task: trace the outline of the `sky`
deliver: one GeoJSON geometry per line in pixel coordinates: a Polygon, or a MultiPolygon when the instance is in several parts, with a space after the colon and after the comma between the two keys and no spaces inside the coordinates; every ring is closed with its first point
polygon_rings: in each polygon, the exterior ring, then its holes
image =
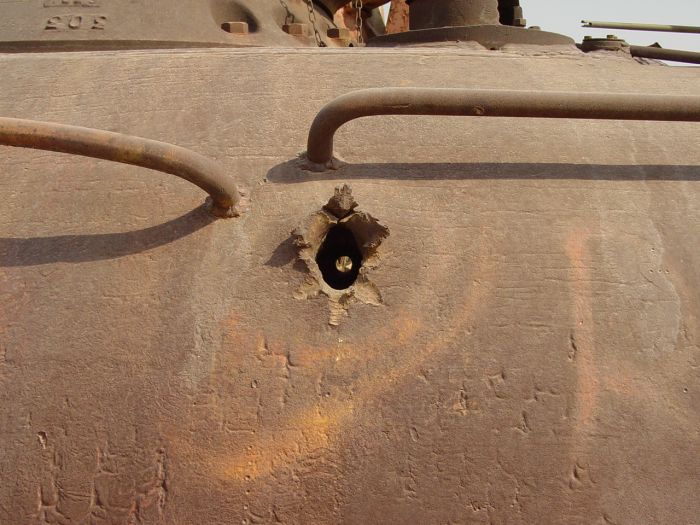
{"type": "Polygon", "coordinates": [[[574,38],[579,43],[584,36],[603,37],[609,34],[614,34],[634,45],[648,45],[658,42],[665,48],[700,52],[700,34],[681,34],[582,28],[581,20],[647,23],[678,25],[700,26],[700,0],[577,0],[520,0],[528,24],[540,26],[544,30],[565,34],[574,38]]]}
{"type": "Polygon", "coordinates": [[[603,37],[608,34],[613,34],[628,41],[631,45],[648,45],[658,42],[665,48],[700,52],[700,34],[681,34],[584,28],[580,25],[581,20],[648,23],[677,25],[700,26],[700,0],[588,0],[584,1],[564,0],[520,0],[529,25],[540,25],[542,29],[565,34],[574,38],[580,42],[586,34],[595,37],[603,37]]]}

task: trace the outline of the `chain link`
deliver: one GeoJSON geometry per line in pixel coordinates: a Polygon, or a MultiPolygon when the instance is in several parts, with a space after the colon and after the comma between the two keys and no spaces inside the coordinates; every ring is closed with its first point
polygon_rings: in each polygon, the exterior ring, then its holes
{"type": "Polygon", "coordinates": [[[295,16],[290,10],[285,0],[279,0],[280,3],[286,12],[285,19],[285,24],[290,24],[295,22],[295,16]]]}
{"type": "Polygon", "coordinates": [[[318,47],[327,47],[327,44],[323,41],[319,32],[316,25],[317,21],[316,15],[314,7],[312,0],[305,0],[309,13],[309,22],[311,23],[313,30],[315,39],[318,47]]]}
{"type": "MultiPolygon", "coordinates": [[[[318,30],[317,23],[318,22],[313,4],[313,0],[304,0],[308,9],[308,18],[313,30],[316,43],[318,47],[327,47],[327,44],[323,40],[318,30]]],[[[353,0],[352,4],[356,11],[356,20],[357,40],[358,44],[362,44],[364,41],[363,33],[364,27],[362,12],[363,8],[363,0],[353,0]]],[[[295,20],[295,16],[291,13],[285,0],[279,0],[286,13],[285,24],[293,23],[295,20]]]]}
{"type": "Polygon", "coordinates": [[[358,44],[363,44],[364,40],[363,33],[363,18],[362,14],[363,4],[363,0],[353,0],[353,6],[356,11],[356,20],[357,40],[358,44]]]}

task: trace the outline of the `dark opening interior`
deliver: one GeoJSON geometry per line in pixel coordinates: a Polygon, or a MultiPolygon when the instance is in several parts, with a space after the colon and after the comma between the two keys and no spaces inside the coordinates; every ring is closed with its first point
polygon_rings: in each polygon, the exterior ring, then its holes
{"type": "Polygon", "coordinates": [[[317,254],[316,262],[326,283],[334,289],[343,290],[353,285],[357,278],[363,261],[362,255],[352,231],[343,225],[338,224],[332,227],[328,232],[317,254]],[[352,262],[352,267],[346,271],[338,270],[337,261],[343,257],[349,257],[352,262]]]}
{"type": "Polygon", "coordinates": [[[498,5],[500,20],[500,24],[505,25],[511,26],[514,24],[515,12],[515,7],[519,6],[519,0],[499,0],[498,5]]]}

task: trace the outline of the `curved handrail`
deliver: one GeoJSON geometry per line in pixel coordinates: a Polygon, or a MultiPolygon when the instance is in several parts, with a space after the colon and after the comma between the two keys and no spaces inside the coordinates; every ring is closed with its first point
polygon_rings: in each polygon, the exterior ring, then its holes
{"type": "Polygon", "coordinates": [[[700,121],[700,96],[676,96],[633,94],[614,94],[457,89],[449,88],[375,88],[355,91],[337,98],[325,106],[317,115],[309,131],[307,153],[308,160],[321,170],[333,165],[333,135],[342,125],[357,118],[382,115],[432,115],[455,116],[589,119],[675,121],[700,121]]]}
{"type": "Polygon", "coordinates": [[[241,196],[235,184],[217,163],[193,151],[177,146],[157,141],[95,129],[29,120],[0,117],[0,145],[45,150],[78,155],[138,166],[171,174],[188,181],[206,191],[212,198],[212,213],[220,217],[233,217],[239,214],[237,207],[241,196]]]}

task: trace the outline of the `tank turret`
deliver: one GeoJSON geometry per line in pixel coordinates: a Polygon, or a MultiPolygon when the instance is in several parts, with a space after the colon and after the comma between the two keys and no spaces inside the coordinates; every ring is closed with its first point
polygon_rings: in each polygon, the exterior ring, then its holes
{"type": "Polygon", "coordinates": [[[579,46],[566,35],[528,27],[520,1],[412,0],[409,22],[384,33],[377,2],[287,0],[0,0],[0,525],[383,524],[530,524],[695,523],[700,513],[700,375],[700,150],[700,70],[634,56],[626,42],[611,38],[579,46]]]}
{"type": "Polygon", "coordinates": [[[525,29],[525,21],[522,8],[517,1],[504,0],[411,0],[407,2],[409,9],[409,30],[394,32],[372,39],[369,45],[380,47],[399,45],[421,45],[451,42],[475,42],[495,51],[507,45],[570,45],[574,43],[572,39],[561,34],[525,29]]]}
{"type": "MultiPolygon", "coordinates": [[[[156,0],[136,2],[128,0],[39,0],[35,2],[13,2],[5,5],[0,22],[0,52],[104,50],[172,48],[257,47],[261,46],[300,47],[318,46],[346,47],[354,41],[348,37],[343,38],[337,33],[336,12],[349,2],[344,1],[278,0],[156,0]]],[[[364,17],[372,17],[368,37],[378,30],[379,13],[371,11],[386,1],[365,1],[364,17]]]]}

